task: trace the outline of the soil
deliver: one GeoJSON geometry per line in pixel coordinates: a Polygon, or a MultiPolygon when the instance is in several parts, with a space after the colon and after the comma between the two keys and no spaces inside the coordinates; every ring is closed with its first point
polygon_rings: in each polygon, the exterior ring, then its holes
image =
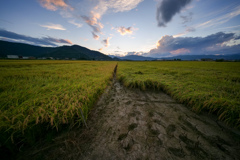
{"type": "Polygon", "coordinates": [[[204,113],[198,114],[192,111],[184,105],[178,103],[163,92],[152,91],[141,91],[137,89],[127,89],[117,81],[115,79],[112,86],[108,88],[96,105],[91,111],[86,126],[79,129],[75,129],[54,139],[51,145],[47,144],[44,146],[37,146],[30,151],[32,152],[25,153],[24,158],[28,157],[32,159],[63,159],[61,160],[74,159],[78,160],[107,159],[158,159],[165,160],[174,159],[187,159],[191,160],[198,159],[240,159],[240,135],[239,131],[227,127],[221,122],[214,117],[204,113]]]}

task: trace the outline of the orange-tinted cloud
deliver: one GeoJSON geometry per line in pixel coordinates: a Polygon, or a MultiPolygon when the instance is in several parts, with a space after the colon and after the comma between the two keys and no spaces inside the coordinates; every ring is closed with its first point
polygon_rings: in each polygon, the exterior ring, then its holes
{"type": "Polygon", "coordinates": [[[133,28],[131,27],[126,28],[124,27],[118,27],[117,30],[121,35],[132,34],[133,32],[133,28]]]}
{"type": "Polygon", "coordinates": [[[176,50],[170,51],[171,54],[176,55],[183,54],[190,53],[190,50],[185,48],[181,48],[176,50]]]}
{"type": "Polygon", "coordinates": [[[43,39],[50,42],[62,43],[69,44],[73,44],[70,40],[66,39],[59,39],[50,37],[47,37],[43,38],[43,39]]]}
{"type": "Polygon", "coordinates": [[[43,7],[49,10],[55,11],[59,8],[58,7],[65,9],[68,9],[73,10],[73,9],[70,5],[66,4],[64,0],[39,0],[40,3],[42,7],[43,7]]]}
{"type": "Polygon", "coordinates": [[[109,41],[111,38],[112,37],[108,37],[107,39],[102,40],[102,43],[106,46],[104,47],[108,47],[110,45],[109,41]]]}
{"type": "Polygon", "coordinates": [[[97,33],[101,33],[101,29],[103,28],[103,24],[99,22],[100,18],[101,18],[100,14],[93,12],[91,12],[91,16],[81,16],[84,21],[93,29],[93,33],[92,31],[93,37],[94,39],[98,39],[99,37],[99,36],[95,34],[97,33]]]}
{"type": "Polygon", "coordinates": [[[93,38],[97,40],[100,38],[98,35],[93,32],[92,31],[93,38]]]}

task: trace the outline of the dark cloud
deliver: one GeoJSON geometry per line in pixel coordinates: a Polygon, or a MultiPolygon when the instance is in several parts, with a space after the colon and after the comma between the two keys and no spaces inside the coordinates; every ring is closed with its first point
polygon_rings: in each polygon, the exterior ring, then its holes
{"type": "Polygon", "coordinates": [[[235,35],[237,34],[231,33],[227,33],[219,32],[215,34],[214,34],[204,37],[178,37],[174,38],[173,36],[164,35],[158,42],[157,48],[150,50],[150,52],[143,55],[148,56],[156,57],[171,56],[176,55],[183,54],[181,55],[187,54],[191,55],[210,54],[232,54],[239,53],[240,49],[240,44],[235,44],[230,42],[232,42],[238,40],[240,36],[235,35]]]}
{"type": "Polygon", "coordinates": [[[41,45],[39,46],[43,45],[52,46],[58,46],[54,43],[72,44],[73,43],[69,40],[63,39],[59,39],[50,37],[36,38],[32,37],[19,34],[2,29],[0,29],[0,37],[2,37],[2,39],[11,39],[15,41],[22,41],[20,42],[25,41],[23,42],[35,45],[41,45]]]}
{"type": "Polygon", "coordinates": [[[159,4],[157,8],[157,13],[156,17],[158,22],[158,26],[161,27],[165,27],[166,25],[166,23],[170,22],[173,16],[178,13],[188,4],[193,0],[162,0],[159,4]]]}

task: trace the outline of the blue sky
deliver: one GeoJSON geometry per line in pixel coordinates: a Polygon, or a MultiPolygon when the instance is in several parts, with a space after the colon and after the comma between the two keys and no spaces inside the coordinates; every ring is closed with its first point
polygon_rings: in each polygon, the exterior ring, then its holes
{"type": "Polygon", "coordinates": [[[35,45],[46,46],[50,46],[71,45],[75,44],[83,46],[93,50],[98,50],[105,54],[114,55],[131,55],[131,54],[155,57],[165,57],[178,55],[195,54],[234,54],[240,52],[240,1],[236,0],[212,0],[208,1],[204,0],[21,0],[0,0],[0,39],[2,40],[26,43],[35,45]]]}

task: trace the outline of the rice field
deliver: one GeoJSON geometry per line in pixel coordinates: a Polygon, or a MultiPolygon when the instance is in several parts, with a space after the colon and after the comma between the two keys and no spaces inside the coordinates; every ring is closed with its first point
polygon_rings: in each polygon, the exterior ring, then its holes
{"type": "MultiPolygon", "coordinates": [[[[12,153],[16,153],[22,145],[32,145],[41,138],[52,140],[51,139],[57,132],[67,130],[75,126],[83,125],[84,119],[87,120],[89,112],[107,86],[111,83],[115,66],[117,62],[91,61],[69,61],[25,60],[0,60],[0,146],[12,151],[12,153]]],[[[207,111],[218,116],[219,119],[232,126],[240,128],[240,63],[236,62],[156,62],[118,62],[118,66],[117,77],[126,87],[132,88],[162,90],[171,96],[179,102],[183,103],[192,108],[195,112],[207,111]]],[[[5,151],[0,148],[2,153],[5,151]]]]}
{"type": "Polygon", "coordinates": [[[148,89],[163,90],[179,102],[191,107],[193,111],[199,112],[204,110],[217,115],[220,120],[222,120],[229,125],[239,128],[240,126],[240,63],[236,62],[173,62],[120,62],[118,66],[118,79],[126,86],[130,88],[139,88],[143,90],[148,89]]]}
{"type": "Polygon", "coordinates": [[[33,144],[40,137],[47,135],[46,133],[53,130],[57,131],[67,127],[67,128],[82,124],[83,118],[87,119],[88,113],[91,108],[109,84],[113,76],[114,69],[117,63],[115,62],[89,61],[61,61],[21,60],[1,60],[0,64],[0,142],[1,146],[5,146],[10,149],[14,149],[13,145],[18,146],[24,143],[33,144]],[[81,110],[83,114],[82,117],[81,110]]]}

